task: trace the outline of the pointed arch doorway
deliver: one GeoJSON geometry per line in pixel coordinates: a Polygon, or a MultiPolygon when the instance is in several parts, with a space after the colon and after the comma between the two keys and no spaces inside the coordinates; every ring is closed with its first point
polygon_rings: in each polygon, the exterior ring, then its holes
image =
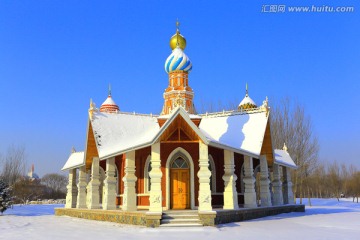
{"type": "Polygon", "coordinates": [[[170,164],[170,208],[179,210],[184,209],[190,209],[190,168],[189,164],[184,157],[180,156],[173,160],[170,164]]]}

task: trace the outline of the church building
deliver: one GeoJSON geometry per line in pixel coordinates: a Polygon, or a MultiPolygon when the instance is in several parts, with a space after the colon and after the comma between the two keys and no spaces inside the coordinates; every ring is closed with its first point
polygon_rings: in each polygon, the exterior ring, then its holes
{"type": "Polygon", "coordinates": [[[295,204],[292,191],[291,172],[296,166],[288,153],[285,144],[282,150],[273,148],[270,123],[271,112],[266,98],[261,105],[257,105],[249,96],[247,86],[245,96],[237,108],[231,111],[198,114],[194,104],[194,93],[191,87],[190,73],[192,69],[192,62],[185,53],[186,39],[180,34],[178,22],[177,30],[170,40],[171,53],[165,62],[165,70],[168,75],[168,85],[163,94],[164,102],[162,111],[159,115],[122,112],[114,100],[110,90],[107,98],[99,109],[91,100],[88,112],[88,122],[84,152],[73,151],[62,170],[69,170],[69,182],[65,208],[56,210],[56,214],[150,226],[209,225],[247,219],[239,217],[246,210],[252,210],[256,217],[267,215],[299,210],[295,204]],[[197,217],[184,217],[192,214],[197,217]]]}

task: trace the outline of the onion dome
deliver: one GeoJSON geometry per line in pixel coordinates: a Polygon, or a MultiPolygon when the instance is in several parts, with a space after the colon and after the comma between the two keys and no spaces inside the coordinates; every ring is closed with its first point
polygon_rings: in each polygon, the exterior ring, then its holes
{"type": "Polygon", "coordinates": [[[166,60],[165,65],[165,71],[168,73],[178,70],[189,72],[192,68],[192,64],[190,59],[189,58],[183,51],[185,49],[186,45],[186,41],[184,37],[180,34],[179,27],[179,23],[177,20],[176,24],[177,28],[176,34],[171,37],[170,42],[170,46],[173,51],[170,55],[166,60]]]}
{"type": "Polygon", "coordinates": [[[173,35],[170,40],[170,46],[173,51],[176,47],[180,47],[183,51],[185,49],[186,45],[186,39],[180,34],[179,27],[180,24],[177,20],[176,25],[177,29],[176,34],[173,35]]]}
{"type": "Polygon", "coordinates": [[[119,107],[114,101],[111,96],[111,88],[109,85],[109,94],[107,98],[103,103],[100,108],[100,112],[113,113],[119,112],[120,111],[119,107]]]}
{"type": "Polygon", "coordinates": [[[255,102],[249,97],[248,92],[248,86],[246,83],[246,94],[244,98],[240,103],[238,107],[238,110],[245,110],[250,109],[257,108],[257,106],[255,102]]]}
{"type": "Polygon", "coordinates": [[[189,58],[183,51],[180,47],[176,47],[167,59],[165,63],[165,71],[168,73],[173,72],[171,71],[182,70],[187,72],[191,71],[192,67],[192,64],[190,59],[189,58]]]}

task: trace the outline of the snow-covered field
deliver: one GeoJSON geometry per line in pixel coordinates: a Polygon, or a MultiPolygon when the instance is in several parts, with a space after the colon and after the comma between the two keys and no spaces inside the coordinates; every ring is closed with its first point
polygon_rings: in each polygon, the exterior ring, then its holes
{"type": "MultiPolygon", "coordinates": [[[[269,240],[290,239],[360,239],[360,203],[353,203],[348,199],[342,199],[339,204],[336,199],[312,199],[312,207],[306,206],[306,213],[292,213],[263,218],[250,221],[225,224],[214,227],[193,228],[153,229],[128,225],[123,225],[106,222],[101,222],[68,217],[64,216],[60,217],[54,216],[54,208],[64,206],[62,205],[39,205],[17,206],[5,212],[3,216],[0,216],[0,239],[34,239],[38,240],[75,239],[97,239],[101,240],[112,239],[156,239],[160,240],[165,239],[219,239],[223,240],[234,239],[265,239],[269,240]]],[[[306,199],[303,203],[307,204],[306,199]]]]}

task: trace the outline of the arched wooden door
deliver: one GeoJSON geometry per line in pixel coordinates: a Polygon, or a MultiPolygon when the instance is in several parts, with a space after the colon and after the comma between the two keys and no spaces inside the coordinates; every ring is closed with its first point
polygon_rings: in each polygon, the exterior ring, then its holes
{"type": "Polygon", "coordinates": [[[179,157],[172,162],[170,172],[171,190],[170,202],[171,200],[171,209],[186,209],[190,208],[190,184],[189,180],[190,178],[190,172],[189,165],[183,158],[179,157]]]}

